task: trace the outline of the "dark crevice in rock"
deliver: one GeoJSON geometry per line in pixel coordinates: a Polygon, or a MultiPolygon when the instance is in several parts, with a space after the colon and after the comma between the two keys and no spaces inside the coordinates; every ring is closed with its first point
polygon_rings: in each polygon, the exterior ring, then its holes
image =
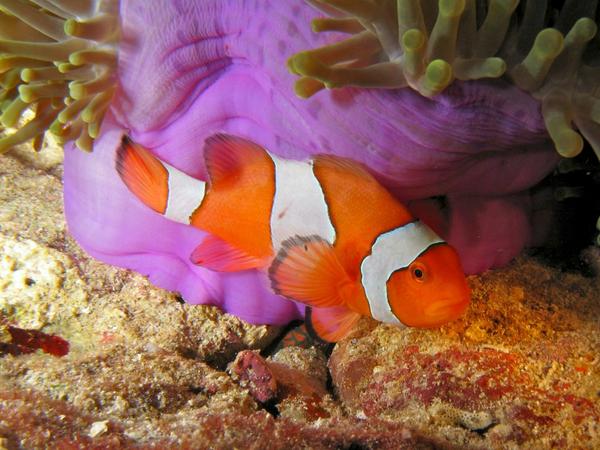
{"type": "Polygon", "coordinates": [[[285,338],[291,331],[301,325],[302,321],[297,320],[291,322],[283,328],[276,338],[268,345],[260,351],[260,355],[265,358],[271,356],[279,350],[283,345],[282,345],[285,338]]]}
{"type": "Polygon", "coordinates": [[[196,395],[205,392],[205,388],[201,386],[189,386],[189,391],[196,395]]]}
{"type": "Polygon", "coordinates": [[[583,152],[575,158],[562,160],[553,173],[549,175],[533,189],[534,195],[544,199],[538,208],[554,218],[552,229],[546,231],[547,235],[542,245],[531,251],[532,256],[548,266],[567,272],[577,273],[589,278],[595,275],[594,270],[581,254],[583,250],[593,244],[598,234],[595,222],[600,215],[600,197],[596,194],[600,189],[600,164],[592,149],[587,144],[583,152]]]}
{"type": "Polygon", "coordinates": [[[262,403],[258,402],[259,407],[264,410],[268,413],[275,418],[279,418],[280,414],[278,407],[278,399],[273,399],[265,403],[262,403]]]}
{"type": "Polygon", "coordinates": [[[187,347],[183,347],[178,349],[178,354],[184,358],[186,359],[190,359],[192,360],[197,359],[197,353],[194,349],[187,347]]]}
{"type": "Polygon", "coordinates": [[[316,347],[322,351],[327,359],[330,357],[336,344],[332,343],[328,343],[320,346],[315,345],[316,347]]]}
{"type": "Polygon", "coordinates": [[[345,450],[365,450],[368,448],[363,445],[359,443],[355,442],[353,442],[346,446],[340,447],[338,448],[345,450]]]}
{"type": "Polygon", "coordinates": [[[215,354],[202,358],[202,361],[214,370],[221,372],[226,372],[228,365],[234,360],[235,356],[234,354],[232,358],[225,358],[223,353],[215,353],[215,354]]]}
{"type": "Polygon", "coordinates": [[[327,393],[331,393],[330,394],[335,401],[339,401],[336,391],[331,372],[328,367],[327,374],[326,386],[327,393]]]}
{"type": "Polygon", "coordinates": [[[227,372],[228,367],[235,359],[236,355],[236,351],[231,349],[225,349],[220,351],[216,351],[212,354],[208,354],[196,353],[194,358],[200,360],[211,368],[216,371],[223,372],[227,372]]]}
{"type": "Polygon", "coordinates": [[[461,423],[458,424],[460,427],[469,431],[475,433],[483,438],[485,438],[488,432],[489,431],[499,424],[497,422],[493,422],[488,425],[481,428],[471,428],[461,423]]]}

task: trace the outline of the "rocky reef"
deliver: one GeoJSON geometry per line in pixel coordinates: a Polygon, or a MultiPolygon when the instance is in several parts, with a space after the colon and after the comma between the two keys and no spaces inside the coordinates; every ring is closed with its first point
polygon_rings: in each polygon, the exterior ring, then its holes
{"type": "Polygon", "coordinates": [[[558,273],[529,258],[521,258],[508,268],[470,279],[474,295],[472,308],[465,318],[437,332],[413,330],[398,333],[379,327],[361,336],[346,341],[336,347],[329,362],[333,381],[342,402],[357,414],[402,422],[422,429],[435,430],[435,435],[458,445],[488,448],[505,448],[510,445],[549,448],[560,446],[575,448],[596,442],[600,409],[597,385],[599,331],[597,281],[584,280],[577,274],[558,273]]]}
{"type": "MultiPolygon", "coordinates": [[[[532,256],[523,256],[504,269],[469,278],[474,302],[466,316],[438,330],[397,329],[365,319],[353,335],[336,345],[329,357],[321,348],[277,345],[283,328],[250,325],[211,306],[185,304],[174,294],[154,287],[140,275],[103,264],[87,256],[67,233],[62,213],[61,150],[53,145],[37,156],[25,145],[0,160],[0,312],[2,319],[0,370],[0,444],[5,448],[296,448],[476,448],[544,447],[591,448],[600,446],[600,362],[597,351],[600,346],[600,278],[552,268],[532,256]],[[28,329],[67,341],[69,353],[60,357],[35,344],[38,340],[22,340],[28,329]]],[[[600,270],[600,256],[595,248],[587,252],[589,270],[600,270]]]]}

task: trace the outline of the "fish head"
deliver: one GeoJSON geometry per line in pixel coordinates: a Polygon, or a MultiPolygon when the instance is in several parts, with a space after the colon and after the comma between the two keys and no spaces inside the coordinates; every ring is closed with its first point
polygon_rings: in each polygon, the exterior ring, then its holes
{"type": "Polygon", "coordinates": [[[440,243],[432,246],[419,256],[408,266],[394,272],[387,280],[387,292],[390,306],[394,314],[402,324],[413,327],[428,328],[438,327],[457,318],[464,313],[470,302],[470,291],[456,250],[446,243],[440,243]]]}

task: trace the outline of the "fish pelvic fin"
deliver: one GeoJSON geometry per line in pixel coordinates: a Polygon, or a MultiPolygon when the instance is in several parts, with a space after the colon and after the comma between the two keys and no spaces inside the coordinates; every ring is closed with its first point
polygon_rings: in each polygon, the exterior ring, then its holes
{"type": "Polygon", "coordinates": [[[307,308],[305,317],[307,330],[314,336],[323,341],[328,342],[336,342],[348,336],[355,327],[361,315],[343,306],[338,306],[327,308],[307,308]]]}

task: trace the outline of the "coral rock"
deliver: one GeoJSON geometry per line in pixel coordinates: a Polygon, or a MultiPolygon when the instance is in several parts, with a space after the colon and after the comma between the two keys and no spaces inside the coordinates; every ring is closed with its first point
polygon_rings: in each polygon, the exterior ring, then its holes
{"type": "Polygon", "coordinates": [[[238,352],[246,348],[264,348],[278,333],[278,328],[250,325],[213,307],[181,304],[175,294],[154,288],[142,277],[98,262],[86,255],[66,233],[61,197],[61,151],[54,146],[49,146],[34,166],[31,161],[31,149],[24,148],[0,160],[0,217],[2,224],[0,235],[0,313],[12,324],[21,328],[38,330],[47,334],[57,334],[69,342],[71,351],[77,352],[135,342],[196,357],[217,365],[224,365],[238,352]]]}
{"type": "Polygon", "coordinates": [[[274,399],[277,395],[277,382],[273,374],[265,360],[257,353],[247,350],[239,353],[236,358],[229,366],[229,370],[233,378],[237,380],[241,386],[248,388],[253,398],[261,403],[265,403],[274,399]]]}
{"type": "Polygon", "coordinates": [[[286,417],[298,422],[313,422],[321,419],[340,416],[341,410],[335,402],[327,389],[327,376],[325,356],[313,347],[308,349],[297,347],[286,347],[279,351],[270,359],[269,364],[278,381],[279,387],[279,400],[277,408],[282,417],[286,417]]]}
{"type": "Polygon", "coordinates": [[[597,318],[600,314],[600,298],[594,281],[574,274],[561,274],[530,260],[521,260],[508,269],[471,280],[474,302],[465,317],[438,330],[396,329],[381,325],[373,331],[343,342],[335,348],[329,362],[334,385],[342,402],[352,413],[369,418],[378,417],[415,426],[428,434],[455,444],[485,448],[518,445],[541,447],[559,446],[572,447],[584,441],[598,447],[600,408],[597,394],[600,372],[597,350],[600,346],[597,318]]]}

